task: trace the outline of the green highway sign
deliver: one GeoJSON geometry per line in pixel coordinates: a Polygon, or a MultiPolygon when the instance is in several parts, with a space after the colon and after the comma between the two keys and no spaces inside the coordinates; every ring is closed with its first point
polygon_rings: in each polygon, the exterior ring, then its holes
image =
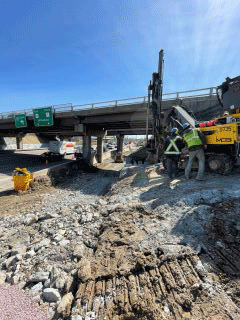
{"type": "Polygon", "coordinates": [[[46,108],[33,109],[34,121],[34,125],[37,126],[52,126],[53,124],[53,112],[52,107],[44,107],[46,108]]]}
{"type": "Polygon", "coordinates": [[[25,114],[16,114],[15,117],[15,124],[16,128],[18,128],[27,127],[27,123],[26,116],[25,114]]]}

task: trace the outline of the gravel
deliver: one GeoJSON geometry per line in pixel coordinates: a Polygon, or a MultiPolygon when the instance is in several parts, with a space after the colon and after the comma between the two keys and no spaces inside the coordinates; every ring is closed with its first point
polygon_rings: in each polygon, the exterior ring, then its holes
{"type": "Polygon", "coordinates": [[[44,320],[49,319],[48,315],[46,310],[41,307],[29,296],[22,290],[15,285],[12,286],[0,285],[0,320],[44,320]]]}

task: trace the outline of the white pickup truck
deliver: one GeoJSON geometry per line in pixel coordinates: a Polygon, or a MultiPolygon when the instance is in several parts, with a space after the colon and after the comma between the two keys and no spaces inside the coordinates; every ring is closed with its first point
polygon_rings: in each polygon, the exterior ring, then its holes
{"type": "Polygon", "coordinates": [[[74,159],[75,155],[75,142],[66,141],[62,141],[58,140],[60,141],[50,141],[48,147],[48,151],[42,154],[43,161],[48,160],[48,162],[53,162],[62,160],[63,158],[70,159],[74,159]]]}
{"type": "Polygon", "coordinates": [[[48,146],[49,152],[59,153],[58,154],[65,156],[68,155],[74,155],[75,151],[75,142],[63,141],[50,141],[49,144],[49,148],[48,146]]]}

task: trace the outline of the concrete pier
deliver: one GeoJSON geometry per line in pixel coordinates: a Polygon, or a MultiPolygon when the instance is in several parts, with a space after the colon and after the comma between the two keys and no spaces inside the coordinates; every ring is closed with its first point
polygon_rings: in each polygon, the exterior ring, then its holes
{"type": "Polygon", "coordinates": [[[89,164],[91,164],[91,136],[83,136],[83,157],[85,161],[89,164]]]}
{"type": "Polygon", "coordinates": [[[123,144],[124,136],[123,134],[119,134],[117,137],[117,150],[115,162],[117,163],[121,163],[123,162],[123,158],[122,154],[123,150],[123,144]]]}
{"type": "Polygon", "coordinates": [[[103,153],[103,137],[97,137],[97,152],[96,156],[97,160],[98,163],[102,163],[103,153]]]}

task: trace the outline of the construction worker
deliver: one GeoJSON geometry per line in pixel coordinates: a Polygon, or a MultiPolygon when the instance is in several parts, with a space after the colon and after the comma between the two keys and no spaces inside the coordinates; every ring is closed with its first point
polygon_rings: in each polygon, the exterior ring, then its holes
{"type": "Polygon", "coordinates": [[[198,168],[198,173],[196,179],[199,180],[204,180],[205,163],[205,159],[204,150],[205,149],[207,148],[206,139],[202,132],[197,129],[198,128],[191,127],[189,123],[185,123],[183,126],[183,130],[182,132],[184,141],[185,141],[188,147],[189,153],[189,158],[188,163],[185,169],[185,175],[186,179],[189,179],[189,176],[191,171],[192,165],[194,158],[197,158],[199,167],[198,168]]]}
{"type": "Polygon", "coordinates": [[[167,159],[167,168],[170,179],[174,178],[176,176],[178,168],[178,164],[182,148],[183,149],[185,145],[185,144],[182,138],[179,136],[177,128],[173,128],[171,132],[171,136],[167,138],[165,146],[165,150],[164,153],[167,159]]]}

